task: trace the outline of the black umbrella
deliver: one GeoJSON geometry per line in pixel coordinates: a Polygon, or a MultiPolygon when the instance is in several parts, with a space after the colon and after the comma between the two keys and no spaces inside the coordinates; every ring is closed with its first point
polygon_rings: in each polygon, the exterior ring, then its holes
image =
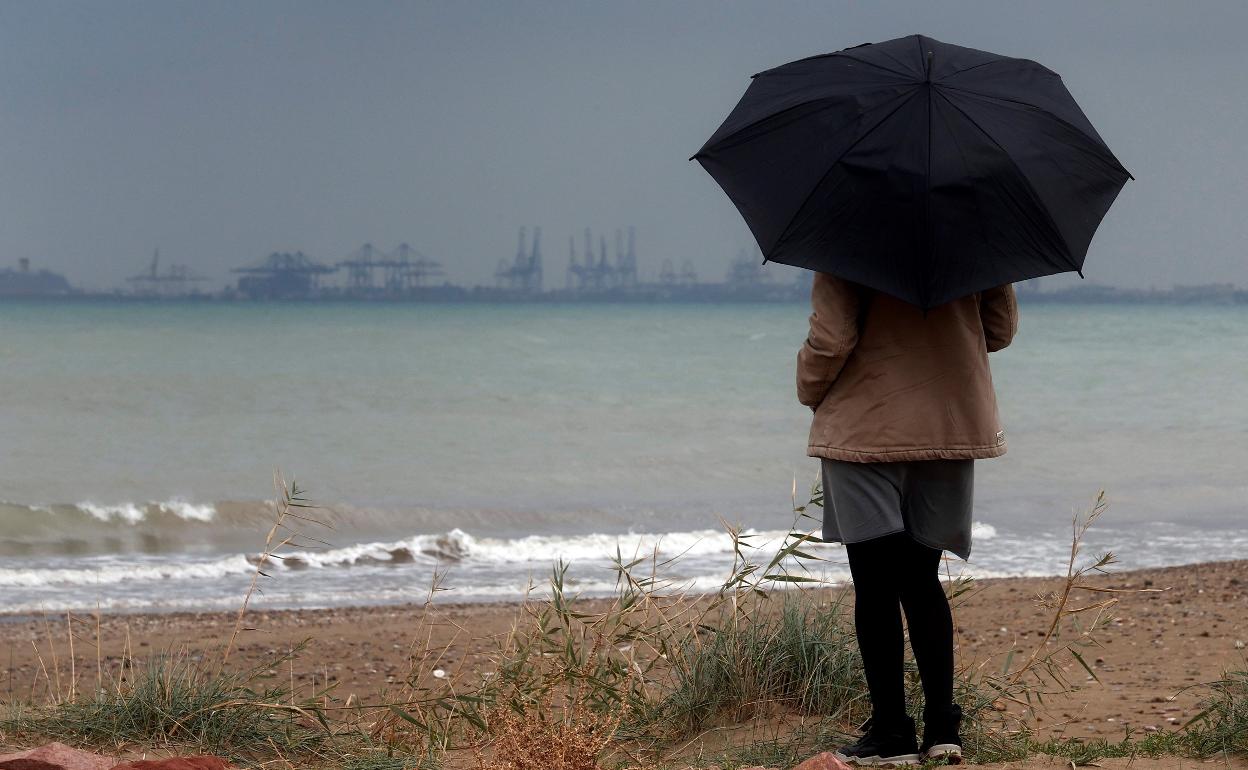
{"type": "Polygon", "coordinates": [[[927,309],[988,287],[1066,271],[1081,271],[1094,232],[1127,179],[1132,178],[1107,147],[1055,73],[1033,61],[1006,57],[916,35],[797,60],[754,75],[742,98],[716,132],[694,156],[736,204],[767,260],[823,271],[872,287],[927,309]]]}

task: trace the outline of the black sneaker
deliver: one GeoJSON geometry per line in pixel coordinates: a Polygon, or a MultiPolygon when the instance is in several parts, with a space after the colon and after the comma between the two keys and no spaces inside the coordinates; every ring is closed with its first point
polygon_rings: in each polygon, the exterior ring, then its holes
{"type": "Polygon", "coordinates": [[[917,750],[914,719],[906,715],[887,724],[876,721],[874,717],[867,719],[860,728],[865,734],[854,743],[843,747],[835,751],[835,756],[842,761],[852,765],[891,766],[920,764],[920,755],[917,750]]]}
{"type": "Polygon", "coordinates": [[[945,709],[931,712],[924,710],[924,736],[918,752],[924,760],[942,760],[947,764],[962,764],[962,741],[958,730],[962,715],[960,705],[955,703],[945,709]]]}

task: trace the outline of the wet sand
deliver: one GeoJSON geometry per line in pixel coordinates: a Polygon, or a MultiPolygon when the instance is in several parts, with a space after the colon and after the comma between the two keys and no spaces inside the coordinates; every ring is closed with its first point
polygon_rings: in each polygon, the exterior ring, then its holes
{"type": "MultiPolygon", "coordinates": [[[[1097,634],[1102,646],[1080,650],[1101,681],[1096,683],[1070,656],[1061,658],[1066,678],[1081,688],[1068,696],[1046,696],[1046,710],[1034,715],[1006,706],[1035,728],[1039,737],[1121,740],[1128,726],[1137,737],[1148,731],[1177,731],[1209,691],[1199,685],[1218,679],[1225,671],[1248,671],[1248,559],[1139,570],[1087,575],[1087,585],[1122,590],[1116,594],[1076,591],[1070,606],[1080,607],[1115,595],[1119,602],[1108,612],[1115,620],[1097,634]]],[[[436,625],[427,623],[421,606],[354,607],[318,610],[262,611],[248,613],[246,625],[258,629],[241,634],[230,666],[258,665],[306,639],[309,645],[292,666],[272,673],[306,690],[325,681],[337,682],[337,698],[373,702],[384,689],[397,687],[407,675],[413,640],[446,649],[436,665],[451,676],[467,673],[509,633],[521,607],[516,603],[439,604],[435,607],[436,625]]],[[[1054,613],[1038,605],[1037,597],[1063,588],[1060,578],[981,578],[954,603],[957,664],[999,669],[1013,647],[1015,668],[1033,651],[1054,613]]],[[[129,638],[136,657],[182,648],[212,656],[233,629],[234,613],[102,615],[99,654],[106,668],[115,668],[129,638]]],[[[0,698],[42,699],[49,689],[41,669],[52,671],[54,650],[63,692],[68,689],[70,664],[64,615],[43,618],[0,616],[0,663],[4,669],[0,698]]],[[[95,618],[75,615],[74,669],[81,689],[96,683],[95,618]]],[[[1131,768],[1209,766],[1193,760],[1136,760],[1131,768]]],[[[816,590],[852,606],[851,586],[816,590]]],[[[1012,767],[1056,767],[1064,763],[1038,758],[1012,767]]],[[[1104,760],[1101,767],[1127,767],[1127,761],[1104,760]]]]}

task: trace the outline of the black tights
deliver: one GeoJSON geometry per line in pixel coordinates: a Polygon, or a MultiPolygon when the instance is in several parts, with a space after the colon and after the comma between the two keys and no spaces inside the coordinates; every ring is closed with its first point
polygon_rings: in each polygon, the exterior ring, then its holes
{"type": "Polygon", "coordinates": [[[845,545],[855,590],[855,628],[876,721],[894,719],[905,714],[904,657],[903,629],[898,605],[904,608],[911,644],[923,687],[925,702],[929,708],[946,708],[952,703],[953,673],[953,627],[950,607],[939,578],[940,550],[918,543],[904,531],[845,545]]]}

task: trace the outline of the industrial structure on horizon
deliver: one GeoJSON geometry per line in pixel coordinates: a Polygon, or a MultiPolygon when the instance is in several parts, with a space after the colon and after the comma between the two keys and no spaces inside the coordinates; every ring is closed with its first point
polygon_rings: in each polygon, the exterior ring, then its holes
{"type": "Polygon", "coordinates": [[[206,280],[206,278],[195,275],[184,265],[170,265],[163,274],[159,269],[159,247],[154,252],[148,271],[125,279],[131,284],[133,295],[150,298],[167,297],[179,297],[194,296],[199,294],[191,284],[206,280]]]}
{"type": "MultiPolygon", "coordinates": [[[[764,264],[759,249],[741,249],[728,265],[721,282],[702,281],[689,258],[682,261],[679,270],[671,257],[662,260],[654,280],[644,280],[639,270],[634,227],[614,229],[614,255],[608,255],[607,235],[584,229],[581,250],[574,235],[568,238],[568,260],[561,287],[546,286],[540,227],[533,227],[531,242],[526,227],[520,227],[516,255],[499,261],[492,284],[467,287],[446,281],[442,263],[403,242],[388,253],[367,242],[334,263],[321,263],[300,251],[276,252],[230,271],[237,275],[234,284],[213,292],[198,288],[207,279],[176,263],[162,267],[158,248],[143,272],[125,278],[125,287],[109,292],[76,290],[64,276],[47,269],[32,269],[30,258],[19,258],[16,268],[0,268],[0,298],[76,298],[168,300],[318,300],[507,302],[576,301],[638,302],[661,301],[808,301],[814,272],[802,269],[780,281],[764,264]]],[[[1248,291],[1228,283],[1171,287],[1167,289],[1124,289],[1088,282],[1042,292],[1040,278],[1017,284],[1019,298],[1028,302],[1248,304],[1248,291]]]]}
{"type": "Polygon", "coordinates": [[[803,275],[795,281],[774,281],[762,267],[761,253],[753,259],[743,249],[730,265],[723,282],[701,283],[688,259],[677,274],[670,259],[664,260],[656,281],[643,281],[639,274],[634,227],[614,230],[614,254],[609,256],[606,234],[598,234],[596,247],[593,231],[584,229],[582,250],[578,253],[575,235],[569,238],[569,257],[562,288],[546,286],[540,226],[533,228],[530,242],[527,227],[520,227],[515,257],[500,259],[494,274],[494,285],[469,287],[430,280],[445,277],[441,264],[404,243],[388,254],[368,242],[334,264],[320,263],[299,252],[280,252],[231,271],[240,274],[235,285],[222,292],[222,297],[257,299],[320,299],[533,301],[537,300],[564,301],[589,300],[628,301],[685,299],[698,300],[781,300],[806,298],[810,281],[803,275]],[[332,285],[321,279],[336,275],[343,279],[332,285]]]}
{"type": "Polygon", "coordinates": [[[74,291],[64,276],[45,269],[31,271],[29,258],[19,258],[17,269],[7,268],[0,271],[0,297],[54,297],[72,295],[74,291]]]}

